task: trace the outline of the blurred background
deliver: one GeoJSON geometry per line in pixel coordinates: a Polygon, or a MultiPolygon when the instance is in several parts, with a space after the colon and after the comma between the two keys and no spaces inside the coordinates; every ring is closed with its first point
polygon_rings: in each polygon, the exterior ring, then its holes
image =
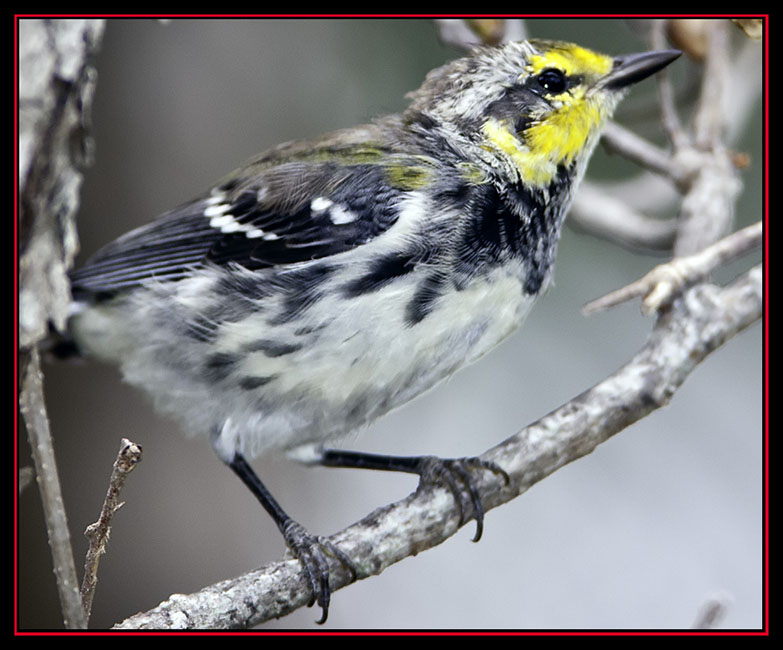
{"type": "MultiPolygon", "coordinates": [[[[264,628],[685,628],[691,626],[706,602],[716,598],[729,605],[720,628],[756,628],[762,624],[762,328],[758,323],[705,360],[667,406],[487,516],[483,541],[472,545],[472,523],[443,545],[334,594],[327,627],[314,625],[321,612],[305,608],[264,628]]],[[[93,117],[97,160],[85,177],[79,221],[83,259],[107,242],[193,196],[256,153],[285,140],[310,137],[405,108],[404,93],[418,87],[426,72],[458,54],[440,43],[431,20],[149,20],[109,20],[96,66],[99,77],[93,117]]],[[[105,628],[176,593],[186,593],[281,558],[284,548],[279,532],[248,491],[215,457],[207,441],[186,438],[175,423],[156,415],[144,395],[122,383],[117,370],[92,363],[47,364],[45,388],[79,573],[87,546],[82,530],[97,517],[122,436],[142,444],[145,458],[128,481],[100,570],[90,626],[105,628]]],[[[388,454],[476,455],[603,379],[642,347],[654,321],[640,315],[638,301],[586,319],[579,310],[585,302],[640,277],[664,257],[624,249],[566,227],[560,248],[554,288],[540,301],[523,330],[484,359],[421,398],[377,422],[352,448],[388,454]]],[[[332,534],[383,504],[401,499],[416,487],[415,477],[362,471],[302,467],[285,459],[264,458],[253,465],[291,515],[316,534],[332,534]]],[[[19,627],[60,629],[61,620],[37,489],[27,489],[19,498],[19,627]]],[[[639,24],[621,20],[538,20],[524,21],[529,36],[570,40],[614,55],[648,49],[639,24]]],[[[762,104],[758,98],[730,146],[751,156],[737,213],[737,228],[762,217],[762,104]]],[[[649,81],[636,87],[617,114],[617,121],[664,145],[655,108],[655,84],[649,81]]],[[[598,148],[587,177],[606,181],[635,175],[636,167],[598,148]]],[[[697,64],[683,58],[673,66],[679,98],[693,98],[697,64]]],[[[716,278],[723,283],[761,259],[758,255],[721,271],[716,278]]],[[[31,463],[23,429],[20,434],[20,466],[31,463]]],[[[663,216],[676,215],[676,206],[664,205],[663,216]]]]}

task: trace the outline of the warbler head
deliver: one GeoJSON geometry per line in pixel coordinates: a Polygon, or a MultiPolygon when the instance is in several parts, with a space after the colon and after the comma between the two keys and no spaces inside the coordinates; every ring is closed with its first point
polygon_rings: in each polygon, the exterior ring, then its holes
{"type": "Polygon", "coordinates": [[[680,55],[679,51],[671,50],[612,57],[567,42],[532,40],[507,44],[498,48],[484,48],[430,72],[419,90],[410,94],[411,104],[405,115],[409,123],[428,122],[427,129],[437,124],[453,147],[467,146],[506,178],[536,187],[547,186],[562,165],[567,168],[588,158],[606,121],[612,114],[625,89],[661,69],[680,55]]]}

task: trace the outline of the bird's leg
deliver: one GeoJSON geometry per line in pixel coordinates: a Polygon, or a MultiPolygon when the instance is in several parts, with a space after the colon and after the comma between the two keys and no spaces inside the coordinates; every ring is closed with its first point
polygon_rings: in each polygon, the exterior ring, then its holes
{"type": "Polygon", "coordinates": [[[325,538],[311,535],[285,512],[262,482],[243,456],[236,452],[228,465],[246,485],[273,519],[282,533],[288,547],[305,569],[312,592],[311,606],[315,601],[322,608],[322,617],[317,622],[322,625],[327,619],[331,592],[329,581],[329,566],[326,556],[330,555],[338,560],[350,573],[352,581],[356,579],[356,569],[346,554],[325,538]]]}
{"type": "Polygon", "coordinates": [[[477,526],[473,541],[478,542],[483,532],[484,510],[473,474],[474,470],[488,470],[502,477],[507,486],[510,480],[508,475],[504,470],[494,463],[474,457],[451,459],[443,459],[433,456],[412,456],[406,457],[370,454],[361,452],[327,449],[323,450],[319,463],[332,467],[346,467],[393,471],[417,474],[420,478],[419,489],[424,485],[440,485],[446,487],[453,495],[460,512],[460,526],[465,523],[465,512],[468,504],[463,494],[464,489],[469,493],[469,502],[472,506],[477,526]]]}

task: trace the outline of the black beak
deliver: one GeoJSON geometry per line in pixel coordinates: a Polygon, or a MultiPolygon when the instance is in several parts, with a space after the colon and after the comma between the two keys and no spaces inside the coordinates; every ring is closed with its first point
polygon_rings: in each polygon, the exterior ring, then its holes
{"type": "Polygon", "coordinates": [[[618,56],[614,60],[614,68],[600,81],[603,87],[610,90],[619,90],[638,82],[659,71],[676,59],[683,53],[678,50],[663,50],[618,56]]]}

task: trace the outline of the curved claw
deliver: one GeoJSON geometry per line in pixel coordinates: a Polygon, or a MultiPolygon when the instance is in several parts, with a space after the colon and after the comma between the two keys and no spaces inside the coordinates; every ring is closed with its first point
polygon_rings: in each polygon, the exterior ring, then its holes
{"type": "Polygon", "coordinates": [[[474,457],[468,457],[456,459],[443,459],[435,457],[423,457],[421,468],[421,484],[440,485],[445,486],[453,495],[460,512],[459,527],[465,523],[464,514],[466,508],[463,498],[463,491],[460,486],[468,491],[473,509],[476,522],[476,530],[472,542],[479,542],[483,533],[484,509],[472,472],[476,470],[486,470],[502,476],[506,485],[510,484],[510,478],[504,470],[494,463],[474,457]]]}
{"type": "Polygon", "coordinates": [[[331,588],[329,582],[329,566],[326,555],[330,555],[336,559],[347,569],[351,576],[351,582],[355,581],[357,575],[355,567],[346,554],[325,538],[312,536],[300,524],[290,519],[284,526],[282,530],[284,538],[291,552],[300,562],[307,576],[312,595],[308,607],[316,603],[322,608],[322,616],[316,623],[321,624],[327,621],[331,594],[331,588]]]}

